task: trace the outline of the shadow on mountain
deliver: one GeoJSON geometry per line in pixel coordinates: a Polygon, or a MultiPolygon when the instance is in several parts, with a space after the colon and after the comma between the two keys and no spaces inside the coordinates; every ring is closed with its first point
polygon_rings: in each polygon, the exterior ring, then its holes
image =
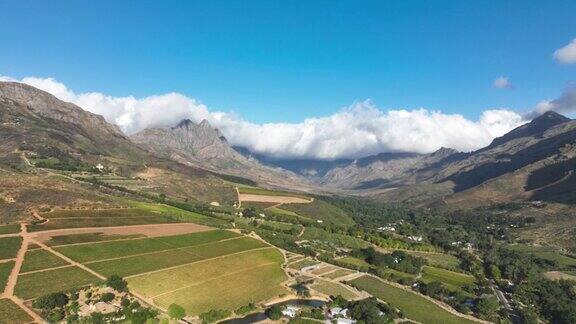
{"type": "Polygon", "coordinates": [[[387,186],[391,184],[392,183],[388,180],[384,179],[373,179],[375,180],[366,181],[361,183],[357,186],[352,189],[358,190],[365,189],[381,188],[392,187],[394,186],[387,186]]]}
{"type": "Polygon", "coordinates": [[[576,174],[574,171],[576,168],[576,157],[568,160],[547,166],[533,172],[529,177],[524,190],[533,191],[532,200],[537,200],[570,204],[576,203],[576,174]]]}
{"type": "Polygon", "coordinates": [[[537,143],[517,152],[516,154],[502,154],[496,157],[499,161],[485,163],[465,172],[458,173],[442,180],[443,181],[450,180],[454,182],[455,186],[454,191],[459,192],[477,186],[489,180],[519,169],[527,165],[546,158],[558,153],[559,148],[576,141],[576,131],[570,131],[550,138],[541,140],[537,143]]]}

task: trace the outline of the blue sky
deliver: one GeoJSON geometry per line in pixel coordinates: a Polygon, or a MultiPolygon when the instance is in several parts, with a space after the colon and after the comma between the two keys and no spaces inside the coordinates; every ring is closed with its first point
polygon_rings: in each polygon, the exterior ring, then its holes
{"type": "Polygon", "coordinates": [[[97,91],[116,96],[132,95],[143,96],[174,91],[193,97],[216,109],[235,112],[253,122],[298,122],[308,117],[329,115],[356,101],[370,99],[382,109],[424,107],[450,113],[460,113],[475,120],[483,109],[503,107],[519,110],[529,109],[541,100],[557,98],[567,84],[576,80],[576,65],[560,65],[552,59],[552,52],[576,38],[575,1],[255,1],[231,1],[97,1],[1,1],[0,43],[0,74],[18,78],[29,76],[53,77],[80,92],[97,91]],[[508,76],[514,89],[496,89],[492,82],[499,76],[508,76]]]}

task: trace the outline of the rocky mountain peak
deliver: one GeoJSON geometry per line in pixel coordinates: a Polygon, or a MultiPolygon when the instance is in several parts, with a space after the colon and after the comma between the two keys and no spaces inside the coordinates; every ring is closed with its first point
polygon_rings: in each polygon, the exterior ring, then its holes
{"type": "Polygon", "coordinates": [[[430,154],[431,156],[436,157],[442,158],[445,157],[458,153],[460,153],[456,150],[451,148],[444,147],[442,147],[430,154]]]}
{"type": "Polygon", "coordinates": [[[487,147],[479,151],[483,151],[516,139],[526,137],[534,137],[539,138],[543,136],[544,132],[553,127],[570,121],[570,119],[554,111],[548,111],[543,114],[535,118],[530,122],[516,128],[504,135],[493,140],[493,142],[487,147]]]}

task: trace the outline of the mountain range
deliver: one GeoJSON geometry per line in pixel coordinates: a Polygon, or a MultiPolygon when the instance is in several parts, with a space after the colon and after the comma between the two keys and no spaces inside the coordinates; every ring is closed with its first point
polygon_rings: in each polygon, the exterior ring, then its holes
{"type": "Polygon", "coordinates": [[[367,196],[384,201],[404,201],[420,205],[453,205],[473,207],[488,204],[518,200],[543,200],[570,203],[574,202],[573,188],[576,180],[573,171],[576,160],[576,122],[557,113],[550,111],[494,140],[487,147],[471,152],[458,152],[449,148],[442,148],[430,154],[421,154],[406,152],[384,153],[357,159],[341,159],[330,161],[307,159],[278,159],[256,154],[242,147],[232,147],[223,135],[207,121],[196,122],[184,120],[170,127],[146,129],[128,137],[102,117],[88,112],[73,104],[64,102],[45,92],[27,85],[11,82],[0,82],[0,166],[25,169],[33,162],[50,163],[77,168],[84,166],[101,164],[116,175],[140,181],[135,189],[153,193],[166,193],[176,197],[201,201],[219,200],[225,202],[234,200],[234,183],[241,182],[264,187],[319,193],[341,193],[367,196]]]}

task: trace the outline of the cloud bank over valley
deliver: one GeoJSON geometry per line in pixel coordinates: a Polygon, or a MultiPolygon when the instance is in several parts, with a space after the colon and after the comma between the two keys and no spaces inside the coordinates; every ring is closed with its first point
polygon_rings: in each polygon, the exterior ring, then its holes
{"type": "Polygon", "coordinates": [[[233,113],[212,110],[197,100],[179,93],[170,93],[138,98],[132,96],[116,97],[97,92],[77,93],[62,83],[52,78],[27,77],[19,80],[8,77],[0,77],[4,81],[16,81],[28,84],[48,92],[62,100],[74,103],[86,110],[103,116],[109,122],[116,124],[127,134],[132,134],[146,128],[172,126],[186,118],[199,122],[205,119],[221,130],[231,144],[246,147],[254,152],[276,157],[291,158],[316,158],[320,159],[353,158],[384,152],[408,152],[429,153],[441,147],[448,147],[463,151],[470,151],[487,145],[495,138],[528,121],[528,116],[550,110],[566,113],[576,109],[576,87],[567,88],[560,98],[541,102],[534,109],[532,113],[522,114],[509,109],[489,109],[482,112],[478,120],[470,120],[459,114],[447,114],[440,111],[423,108],[382,110],[369,100],[354,103],[329,116],[310,118],[298,123],[270,123],[258,124],[248,121],[233,113]]]}

